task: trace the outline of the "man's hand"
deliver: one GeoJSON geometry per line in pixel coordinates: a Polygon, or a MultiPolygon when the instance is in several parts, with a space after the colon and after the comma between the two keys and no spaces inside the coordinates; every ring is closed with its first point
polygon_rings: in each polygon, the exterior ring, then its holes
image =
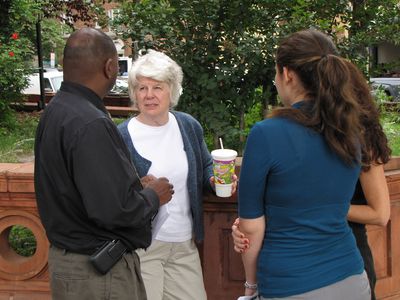
{"type": "Polygon", "coordinates": [[[174,193],[173,185],[169,183],[168,179],[164,177],[160,177],[162,178],[155,179],[147,183],[146,188],[150,188],[154,190],[158,196],[160,201],[160,206],[165,204],[171,200],[172,196],[174,193]]]}
{"type": "Polygon", "coordinates": [[[148,174],[150,175],[147,175],[141,178],[140,180],[143,187],[144,188],[146,188],[148,184],[152,181],[153,181],[157,179],[154,175],[148,174]]]}

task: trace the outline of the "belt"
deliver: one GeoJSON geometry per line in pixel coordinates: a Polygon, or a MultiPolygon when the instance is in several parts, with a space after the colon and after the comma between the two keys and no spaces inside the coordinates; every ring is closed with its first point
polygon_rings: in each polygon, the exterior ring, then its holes
{"type": "Polygon", "coordinates": [[[98,249],[88,250],[75,250],[63,248],[56,246],[52,244],[51,243],[50,247],[53,248],[58,251],[62,251],[64,255],[67,253],[72,253],[84,255],[90,255],[96,251],[98,249]]]}
{"type": "MultiPolygon", "coordinates": [[[[97,251],[104,246],[105,243],[109,243],[107,242],[106,242],[101,245],[101,246],[94,249],[76,250],[59,247],[53,244],[50,245],[50,247],[52,247],[60,251],[63,251],[63,254],[70,253],[72,253],[84,255],[91,255],[97,251]]],[[[115,250],[120,251],[121,251],[124,249],[125,249],[125,253],[130,253],[133,251],[131,250],[126,248],[123,244],[124,243],[118,243],[114,246],[116,247],[115,250]]]]}

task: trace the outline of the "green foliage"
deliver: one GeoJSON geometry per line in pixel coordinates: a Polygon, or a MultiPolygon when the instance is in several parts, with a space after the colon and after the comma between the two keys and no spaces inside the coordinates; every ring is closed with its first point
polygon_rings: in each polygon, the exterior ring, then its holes
{"type": "Polygon", "coordinates": [[[122,123],[127,119],[125,118],[114,118],[116,117],[112,118],[113,121],[116,125],[117,126],[122,123]]]}
{"type": "Polygon", "coordinates": [[[217,147],[219,137],[225,139],[227,147],[240,149],[243,145],[247,132],[244,118],[256,104],[260,104],[264,112],[269,104],[276,104],[276,95],[272,90],[272,82],[274,75],[274,52],[280,39],[290,33],[299,30],[312,27],[320,29],[331,35],[344,55],[352,59],[367,73],[369,61],[366,47],[385,40],[399,44],[398,25],[399,6],[396,0],[380,1],[369,0],[359,1],[335,0],[300,0],[290,1],[274,0],[264,1],[212,0],[208,1],[168,0],[156,1],[144,0],[142,1],[121,1],[119,17],[112,25],[122,38],[138,42],[140,48],[153,48],[165,52],[173,58],[182,66],[184,73],[184,90],[178,109],[186,111],[199,119],[206,131],[206,139],[212,148],[217,147]]]}
{"type": "Polygon", "coordinates": [[[8,127],[12,126],[13,121],[13,112],[10,108],[10,104],[22,100],[21,92],[28,84],[27,79],[33,68],[31,63],[36,52],[36,23],[41,19],[42,31],[42,43],[44,59],[50,60],[50,51],[55,51],[57,57],[61,57],[61,53],[65,43],[64,38],[64,34],[70,32],[71,28],[67,29],[59,20],[67,21],[65,23],[72,26],[72,21],[82,20],[86,22],[100,21],[100,17],[97,17],[97,14],[104,17],[103,1],[97,0],[92,1],[80,0],[65,1],[61,0],[47,0],[43,1],[29,0],[11,0],[7,1],[3,1],[0,7],[0,120],[0,127],[8,127]],[[59,19],[56,22],[54,18],[59,19]]]}
{"type": "Polygon", "coordinates": [[[393,101],[392,96],[388,95],[385,91],[384,87],[380,86],[374,89],[373,90],[374,98],[381,112],[385,114],[386,110],[385,104],[393,101]]]}
{"type": "Polygon", "coordinates": [[[382,125],[386,135],[388,138],[390,147],[391,147],[393,156],[399,156],[400,154],[400,121],[398,112],[386,112],[382,117],[382,125]]]}
{"type": "Polygon", "coordinates": [[[400,6],[398,0],[387,0],[383,1],[369,0],[359,1],[355,0],[350,2],[352,3],[352,9],[348,11],[346,18],[349,20],[349,36],[338,45],[342,48],[342,53],[346,55],[362,69],[366,75],[372,74],[376,75],[375,68],[380,67],[375,65],[372,57],[367,49],[369,47],[377,45],[383,42],[388,42],[396,45],[400,45],[400,37],[398,33],[400,29],[399,14],[400,16],[400,6]]]}
{"type": "Polygon", "coordinates": [[[9,234],[9,243],[12,249],[18,254],[25,257],[30,257],[35,253],[37,244],[35,237],[32,232],[32,231],[25,227],[20,225],[15,225],[11,227],[9,234]]]}
{"type": "Polygon", "coordinates": [[[37,8],[34,2],[27,0],[12,0],[6,10],[1,9],[0,19],[4,18],[1,22],[8,25],[8,27],[1,27],[0,30],[0,118],[0,126],[9,127],[12,123],[12,112],[10,108],[10,104],[21,100],[21,92],[27,84],[27,77],[30,72],[29,62],[33,54],[33,48],[29,38],[29,31],[35,19],[34,15],[37,8]]]}
{"type": "Polygon", "coordinates": [[[51,19],[56,18],[62,23],[74,28],[75,23],[79,21],[88,26],[93,26],[97,22],[101,26],[106,25],[106,16],[105,16],[103,4],[113,2],[112,0],[67,0],[69,1],[61,0],[41,0],[40,3],[43,17],[51,19]]]}
{"type": "Polygon", "coordinates": [[[381,123],[385,133],[389,141],[390,148],[392,149],[392,156],[400,156],[400,117],[399,113],[400,109],[400,103],[392,102],[391,97],[387,95],[382,87],[378,87],[378,88],[374,90],[374,97],[375,99],[381,114],[381,123]]]}
{"type": "Polygon", "coordinates": [[[272,81],[273,73],[272,45],[266,37],[257,32],[256,23],[264,18],[273,21],[264,10],[260,10],[257,6],[252,5],[253,1],[215,1],[146,1],[123,3],[121,7],[120,18],[114,25],[124,38],[129,38],[139,41],[140,48],[153,48],[165,52],[180,64],[184,72],[184,86],[178,109],[183,110],[195,116],[203,125],[206,131],[211,133],[215,148],[219,137],[223,137],[227,142],[227,147],[232,147],[229,143],[229,136],[241,136],[241,130],[238,125],[242,116],[255,104],[255,91],[258,86],[267,85],[272,81]],[[246,19],[242,16],[253,16],[246,19]]]}
{"type": "MultiPolygon", "coordinates": [[[[66,42],[65,35],[72,32],[72,29],[68,26],[62,23],[55,19],[41,19],[41,27],[43,58],[44,61],[50,61],[50,54],[51,52],[55,53],[56,60],[55,63],[56,66],[61,64],[60,58],[61,58],[63,54],[63,50],[66,42]]],[[[36,33],[34,37],[36,39],[36,33]]]]}

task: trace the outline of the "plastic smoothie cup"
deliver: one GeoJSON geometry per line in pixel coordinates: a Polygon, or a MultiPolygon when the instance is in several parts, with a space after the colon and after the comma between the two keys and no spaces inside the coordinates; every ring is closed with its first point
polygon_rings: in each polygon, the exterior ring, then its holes
{"type": "Polygon", "coordinates": [[[213,170],[215,181],[216,195],[220,197],[230,197],[232,194],[232,178],[234,174],[235,170],[235,160],[237,156],[237,151],[230,149],[217,149],[210,152],[213,159],[213,170]]]}

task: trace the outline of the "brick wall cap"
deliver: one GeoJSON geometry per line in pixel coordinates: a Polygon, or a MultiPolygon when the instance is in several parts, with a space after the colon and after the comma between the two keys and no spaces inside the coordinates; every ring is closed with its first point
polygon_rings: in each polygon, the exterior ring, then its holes
{"type": "Polygon", "coordinates": [[[34,163],[32,162],[28,162],[30,163],[25,163],[17,164],[17,167],[9,170],[6,173],[7,178],[12,179],[32,178],[33,178],[34,168],[34,163]]]}
{"type": "Polygon", "coordinates": [[[20,167],[21,164],[13,163],[0,163],[0,176],[6,175],[5,174],[6,172],[11,171],[15,169],[20,167]]]}
{"type": "Polygon", "coordinates": [[[389,161],[388,163],[384,165],[385,172],[386,171],[388,171],[400,169],[400,156],[393,156],[389,161]]]}

